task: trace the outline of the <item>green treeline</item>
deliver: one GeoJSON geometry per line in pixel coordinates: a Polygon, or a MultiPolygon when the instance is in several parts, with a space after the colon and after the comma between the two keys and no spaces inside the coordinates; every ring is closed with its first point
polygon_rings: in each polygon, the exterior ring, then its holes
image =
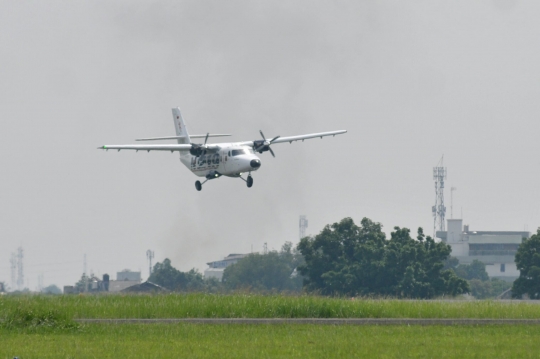
{"type": "Polygon", "coordinates": [[[540,227],[536,233],[520,245],[516,254],[515,260],[517,267],[520,271],[520,277],[514,281],[512,289],[512,296],[515,298],[520,298],[524,295],[526,295],[531,299],[540,299],[540,227]]]}
{"type": "Polygon", "coordinates": [[[247,289],[259,291],[283,291],[296,292],[301,291],[303,279],[294,270],[304,262],[302,256],[297,250],[293,249],[292,243],[286,242],[280,251],[271,251],[266,254],[251,254],[225,269],[223,276],[223,284],[225,288],[230,290],[247,289]]]}
{"type": "Polygon", "coordinates": [[[490,279],[486,271],[486,267],[484,263],[474,259],[470,265],[460,264],[457,258],[449,257],[445,262],[445,267],[454,271],[458,277],[462,278],[468,281],[470,286],[470,294],[477,299],[482,299],[495,298],[504,292],[512,286],[512,284],[503,280],[496,278],[492,278],[490,279]]]}
{"type": "MultiPolygon", "coordinates": [[[[475,260],[469,265],[460,264],[456,258],[450,257],[451,247],[442,242],[436,242],[419,228],[415,237],[411,237],[410,229],[395,227],[388,239],[382,229],[382,224],[364,218],[358,226],[350,217],[326,226],[318,235],[303,238],[296,247],[287,241],[280,250],[261,254],[250,254],[224,270],[222,282],[212,279],[205,280],[197,270],[182,272],[173,267],[169,259],[155,265],[149,280],[173,291],[190,291],[223,292],[242,290],[266,293],[272,292],[311,293],[335,296],[367,296],[426,299],[444,296],[453,296],[469,293],[477,299],[494,298],[511,287],[511,283],[495,278],[490,279],[482,262],[475,260]]],[[[540,286],[533,283],[540,283],[540,232],[520,246],[516,260],[522,275],[513,285],[514,297],[529,294],[531,298],[540,298],[540,286]]]]}
{"type": "Polygon", "coordinates": [[[390,296],[401,298],[431,298],[444,295],[458,295],[469,291],[468,283],[456,275],[452,270],[444,269],[444,262],[450,255],[451,248],[443,243],[437,243],[429,236],[425,236],[420,227],[416,238],[411,237],[409,229],[396,227],[388,240],[385,235],[380,224],[364,218],[358,227],[351,218],[345,218],[341,222],[326,226],[319,234],[312,238],[308,237],[302,239],[298,246],[305,260],[305,264],[297,268],[304,277],[304,285],[307,290],[329,295],[347,295],[351,296],[362,295],[390,296]]]}

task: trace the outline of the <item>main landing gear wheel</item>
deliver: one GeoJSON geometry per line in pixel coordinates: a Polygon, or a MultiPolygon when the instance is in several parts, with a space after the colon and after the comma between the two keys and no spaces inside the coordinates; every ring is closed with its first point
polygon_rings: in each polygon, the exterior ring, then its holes
{"type": "Polygon", "coordinates": [[[195,184],[195,188],[196,186],[197,191],[201,191],[202,189],[202,185],[200,181],[196,181],[195,184]]]}
{"type": "Polygon", "coordinates": [[[253,178],[250,176],[248,176],[247,179],[247,187],[250,188],[253,186],[253,178]]]}

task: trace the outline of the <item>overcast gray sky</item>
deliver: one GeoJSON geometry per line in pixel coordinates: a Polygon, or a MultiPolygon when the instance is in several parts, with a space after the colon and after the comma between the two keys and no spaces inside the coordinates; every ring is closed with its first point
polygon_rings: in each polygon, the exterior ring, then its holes
{"type": "MultiPolygon", "coordinates": [[[[435,197],[431,171],[443,154],[448,171],[447,189],[454,185],[454,218],[462,215],[474,230],[535,230],[540,224],[540,162],[538,144],[540,104],[540,1],[427,1],[2,1],[0,5],[0,279],[10,283],[9,257],[21,244],[25,250],[26,284],[33,290],[41,273],[45,284],[72,285],[82,274],[84,252],[90,269],[100,275],[128,268],[148,274],[145,251],[153,248],[158,262],[169,256],[178,269],[205,268],[205,263],[230,254],[261,250],[264,242],[276,250],[286,241],[298,241],[298,215],[308,215],[310,235],[345,217],[368,217],[383,224],[388,232],[395,226],[432,230],[431,207],[435,197]],[[195,176],[180,164],[178,154],[99,151],[96,147],[105,144],[129,144],[136,138],[174,135],[171,107],[180,106],[191,133],[232,133],[234,141],[259,139],[259,128],[269,137],[346,129],[346,136],[274,146],[275,159],[265,152],[252,189],[239,180],[224,178],[207,183],[201,193],[194,189],[195,176]]],[[[447,205],[450,215],[450,192],[446,190],[447,205]]]]}

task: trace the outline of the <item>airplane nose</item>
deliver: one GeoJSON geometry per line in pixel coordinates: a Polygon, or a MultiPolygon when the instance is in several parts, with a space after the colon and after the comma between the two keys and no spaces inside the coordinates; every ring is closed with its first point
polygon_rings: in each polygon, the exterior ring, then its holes
{"type": "Polygon", "coordinates": [[[256,168],[255,169],[260,167],[261,165],[261,161],[258,159],[253,159],[252,161],[251,159],[250,165],[252,168],[256,168]]]}

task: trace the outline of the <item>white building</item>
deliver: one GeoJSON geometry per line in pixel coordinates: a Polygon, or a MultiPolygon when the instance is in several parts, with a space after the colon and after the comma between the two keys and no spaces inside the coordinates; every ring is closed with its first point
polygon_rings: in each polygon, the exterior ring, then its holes
{"type": "Polygon", "coordinates": [[[220,281],[222,280],[224,269],[230,265],[237,263],[241,259],[247,256],[249,254],[230,254],[222,260],[207,263],[208,267],[204,272],[204,278],[215,278],[220,281]]]}
{"type": "Polygon", "coordinates": [[[530,237],[530,232],[522,231],[470,231],[468,226],[463,226],[461,219],[448,219],[447,231],[437,231],[435,235],[452,248],[451,256],[455,257],[459,260],[460,264],[469,264],[475,259],[483,262],[486,266],[486,270],[490,278],[500,278],[508,281],[512,281],[518,278],[520,273],[514,261],[517,250],[523,239],[530,237]]]}
{"type": "Polygon", "coordinates": [[[118,273],[117,271],[117,276],[116,281],[110,281],[108,291],[111,292],[119,292],[134,285],[137,285],[141,283],[141,272],[135,272],[128,270],[124,270],[118,273]]]}

